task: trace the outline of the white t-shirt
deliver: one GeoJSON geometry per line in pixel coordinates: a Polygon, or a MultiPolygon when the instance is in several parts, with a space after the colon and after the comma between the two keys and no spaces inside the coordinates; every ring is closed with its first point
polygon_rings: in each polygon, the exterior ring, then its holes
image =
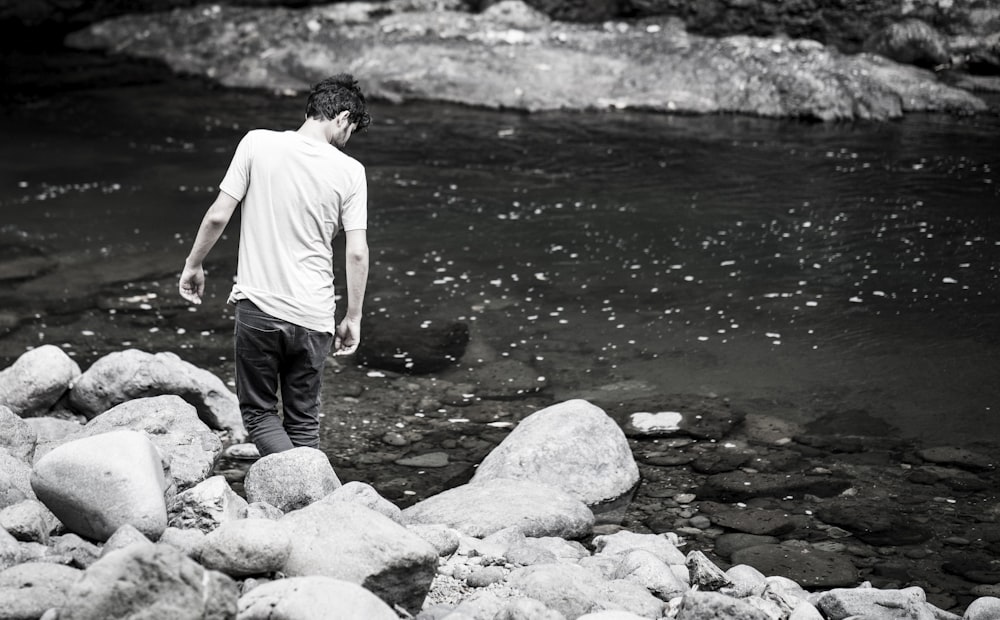
{"type": "Polygon", "coordinates": [[[240,142],[219,189],[242,203],[237,276],[229,300],[249,299],[262,310],[280,319],[315,330],[335,333],[335,297],[332,241],[339,230],[367,229],[367,185],[364,166],[333,146],[292,131],[251,130],[240,142]]]}

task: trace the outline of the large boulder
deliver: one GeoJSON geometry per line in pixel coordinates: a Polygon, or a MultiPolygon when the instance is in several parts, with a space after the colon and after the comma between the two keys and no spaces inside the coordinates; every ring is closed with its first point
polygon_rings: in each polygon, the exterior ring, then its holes
{"type": "MultiPolygon", "coordinates": [[[[154,443],[169,466],[170,472],[179,491],[187,489],[203,481],[210,473],[223,448],[221,440],[200,419],[194,407],[176,395],[164,395],[127,401],[108,410],[89,421],[83,428],[62,441],[69,441],[124,429],[142,432],[154,443]]],[[[56,444],[49,444],[38,449],[40,456],[51,450],[56,444]]]]}
{"type": "Polygon", "coordinates": [[[285,528],[292,542],[291,551],[282,572],[289,576],[325,576],[348,581],[361,585],[391,605],[398,605],[414,615],[420,610],[437,570],[439,555],[433,546],[404,527],[379,513],[353,502],[318,502],[285,515],[279,522],[285,528]]]}
{"type": "Polygon", "coordinates": [[[237,588],[235,582],[223,574],[205,569],[172,546],[151,545],[133,545],[108,554],[87,568],[83,575],[69,590],[66,603],[59,616],[60,620],[135,620],[155,618],[197,618],[205,620],[228,620],[236,616],[237,588]]]}
{"type": "Polygon", "coordinates": [[[194,529],[207,533],[227,522],[240,519],[247,509],[247,501],[233,491],[225,477],[220,474],[209,478],[191,488],[177,494],[168,507],[169,526],[183,529],[194,529]]]}
{"type": "Polygon", "coordinates": [[[515,528],[525,535],[534,537],[555,536],[570,539],[582,537],[590,533],[594,524],[594,515],[582,501],[560,489],[524,480],[496,479],[474,484],[468,484],[453,488],[414,504],[403,511],[403,518],[407,524],[444,524],[470,536],[484,537],[506,528],[515,528]]]}
{"type": "Polygon", "coordinates": [[[91,419],[114,406],[133,399],[168,394],[178,395],[195,407],[200,418],[211,428],[230,432],[233,441],[242,441],[246,434],[236,397],[218,376],[184,361],[172,353],[153,354],[133,349],[108,354],[99,359],[79,377],[70,392],[69,403],[73,408],[91,419]]]}
{"type": "Polygon", "coordinates": [[[331,618],[353,618],[368,620],[398,620],[398,616],[392,608],[372,593],[356,583],[323,576],[309,576],[276,580],[256,587],[238,600],[238,620],[274,620],[279,618],[290,620],[327,620],[331,618]]]}
{"type": "Polygon", "coordinates": [[[321,499],[336,490],[341,484],[327,456],[317,449],[306,447],[300,447],[282,452],[267,455],[254,463],[249,469],[244,480],[244,488],[248,502],[266,502],[286,512],[300,508],[321,499]]]}
{"type": "Polygon", "coordinates": [[[159,453],[154,444],[142,433],[124,430],[78,439],[59,446],[37,461],[31,473],[31,486],[40,501],[48,507],[68,529],[87,538],[100,541],[107,540],[121,525],[130,524],[155,541],[167,526],[166,501],[164,495],[168,487],[159,453]]]}
{"type": "Polygon", "coordinates": [[[10,408],[0,404],[0,449],[5,449],[11,456],[21,459],[27,463],[31,463],[36,448],[37,434],[33,428],[24,420],[13,412],[10,408]]]}
{"type": "Polygon", "coordinates": [[[602,409],[586,401],[576,399],[551,406],[527,416],[481,463],[472,479],[473,484],[499,479],[529,480],[560,489],[590,505],[617,498],[627,493],[639,481],[639,472],[624,432],[602,409]]]}
{"type": "Polygon", "coordinates": [[[18,415],[26,417],[45,413],[55,404],[81,374],[79,366],[59,347],[52,345],[44,345],[24,353],[9,367],[0,372],[0,405],[5,405],[18,415]]]}

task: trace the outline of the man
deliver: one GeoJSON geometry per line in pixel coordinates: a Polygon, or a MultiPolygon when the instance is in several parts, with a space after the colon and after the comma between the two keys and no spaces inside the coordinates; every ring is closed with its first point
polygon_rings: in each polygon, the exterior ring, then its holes
{"type": "Polygon", "coordinates": [[[241,229],[236,280],[228,301],[235,304],[235,346],[236,390],[246,430],[262,456],[302,446],[319,447],[320,393],[324,364],[333,344],[335,356],[354,354],[361,336],[362,305],[368,276],[367,213],[367,185],[364,166],[341,151],[356,130],[370,124],[365,98],[353,76],[341,73],[317,83],[308,94],[305,122],[295,131],[252,130],[242,138],[220,187],[220,193],[203,218],[179,281],[180,294],[191,303],[200,304],[205,282],[203,262],[242,201],[241,229]],[[341,229],[345,232],[346,315],[338,325],[335,319],[333,239],[341,229]],[[277,410],[279,390],[283,409],[283,421],[277,410]]]}

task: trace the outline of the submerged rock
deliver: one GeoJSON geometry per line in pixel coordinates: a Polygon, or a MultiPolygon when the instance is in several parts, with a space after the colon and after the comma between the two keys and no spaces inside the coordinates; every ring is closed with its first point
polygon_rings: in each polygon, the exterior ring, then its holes
{"type": "Polygon", "coordinates": [[[376,5],[354,2],[299,9],[261,9],[221,5],[148,15],[129,15],[97,23],[67,38],[68,46],[86,49],[109,49],[136,57],[161,59],[177,71],[208,76],[224,85],[298,91],[344,67],[353,67],[370,95],[392,101],[431,100],[528,111],[563,109],[632,109],[695,113],[734,113],[827,120],[896,118],[909,111],[984,111],[987,105],[971,93],[944,85],[931,72],[870,54],[847,55],[812,40],[769,39],[740,35],[714,39],[690,34],[679,21],[661,17],[635,23],[575,24],[555,22],[515,0],[506,0],[476,15],[462,10],[429,10],[406,0],[392,0],[376,5]]]}

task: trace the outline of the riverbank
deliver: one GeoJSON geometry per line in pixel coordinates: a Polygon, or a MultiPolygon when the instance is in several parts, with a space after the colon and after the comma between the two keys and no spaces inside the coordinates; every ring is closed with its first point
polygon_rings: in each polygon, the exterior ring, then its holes
{"type": "MultiPolygon", "coordinates": [[[[129,565],[128,554],[149,554],[139,546],[98,563],[106,539],[109,550],[162,537],[168,522],[174,530],[164,538],[197,559],[209,548],[201,536],[245,518],[286,519],[300,510],[333,510],[326,496],[346,482],[340,498],[376,509],[400,525],[446,526],[460,535],[423,532],[439,546],[424,591],[404,590],[409,609],[427,596],[425,619],[462,605],[469,618],[484,618],[525,595],[568,617],[567,610],[628,609],[642,617],[680,617],[695,604],[733,605],[764,609],[762,618],[784,618],[805,601],[827,618],[840,618],[822,597],[856,600],[839,589],[863,592],[946,619],[993,604],[1000,582],[994,561],[1000,539],[995,446],[926,448],[876,433],[878,427],[862,419],[851,420],[859,434],[830,434],[823,420],[804,428],[765,416],[744,416],[723,399],[680,395],[651,402],[604,400],[601,408],[580,399],[542,407],[543,396],[515,401],[475,396],[485,386],[458,382],[455,376],[429,379],[334,365],[323,397],[333,415],[323,422],[344,428],[318,452],[257,460],[251,447],[231,443],[241,435],[225,413],[232,401],[219,400],[215,381],[174,358],[126,351],[109,355],[82,372],[57,347],[41,347],[0,374],[2,401],[27,418],[4,414],[5,439],[7,490],[0,521],[21,543],[5,539],[3,561],[17,573],[24,562],[63,565],[79,570],[80,581],[65,580],[63,594],[71,596],[86,579],[90,596],[102,589],[100,572],[87,576],[90,566],[129,565]],[[87,467],[116,467],[102,455],[141,453],[150,439],[169,456],[170,468],[143,471],[131,457],[116,492],[133,492],[147,499],[129,502],[122,518],[120,503],[106,501],[109,490],[45,474],[62,469],[53,453],[87,467]],[[677,569],[652,571],[646,560],[626,571],[600,551],[609,541],[624,538],[677,569]],[[545,598],[543,584],[582,578],[571,565],[585,565],[593,584],[561,602],[545,598]],[[601,579],[623,579],[648,591],[593,601],[601,579]],[[483,488],[496,478],[543,486],[550,491],[483,488]],[[129,449],[104,446],[110,431],[129,431],[129,449]],[[699,601],[692,584],[738,601],[699,601]],[[58,498],[72,488],[77,500],[70,513],[58,498]],[[143,534],[117,534],[122,523],[134,523],[143,534]],[[500,534],[504,526],[524,520],[526,530],[500,534]],[[62,519],[39,511],[34,493],[62,519]],[[228,448],[214,438],[204,423],[217,427],[228,448]],[[194,407],[173,396],[154,396],[162,392],[184,393],[194,407]],[[94,523],[109,523],[103,531],[90,530],[94,523]],[[139,372],[113,372],[122,364],[139,372]],[[756,596],[772,604],[741,600],[756,596]],[[668,542],[674,551],[655,550],[668,542]],[[194,453],[181,446],[200,444],[194,453]]],[[[271,553],[261,569],[238,571],[221,559],[209,564],[242,584],[223,587],[244,597],[278,568],[271,553]]],[[[505,364],[480,373],[521,377],[499,389],[517,391],[538,379],[505,364]]],[[[335,569],[313,558],[303,574],[343,575],[341,557],[335,569]]],[[[331,543],[315,532],[306,547],[331,543]]],[[[226,557],[232,541],[218,546],[213,557],[226,557]]],[[[399,571],[399,556],[391,552],[384,561],[399,571]]],[[[381,578],[376,592],[399,592],[381,578]]],[[[254,529],[256,546],[273,540],[254,529]]],[[[389,540],[404,532],[386,524],[389,540]]]]}
{"type": "Polygon", "coordinates": [[[154,14],[124,16],[99,22],[66,38],[70,47],[161,60],[177,72],[208,77],[225,86],[299,92],[331,72],[348,71],[359,75],[371,96],[393,102],[436,101],[525,111],[631,109],[692,114],[729,113],[824,120],[889,119],[913,112],[979,113],[987,110],[986,102],[971,92],[945,84],[931,71],[897,63],[873,54],[845,54],[812,40],[739,36],[713,38],[689,34],[679,20],[657,17],[593,24],[558,22],[516,0],[507,0],[474,14],[462,2],[419,4],[409,0],[376,4],[357,2],[298,9],[203,6],[154,14]]]}

